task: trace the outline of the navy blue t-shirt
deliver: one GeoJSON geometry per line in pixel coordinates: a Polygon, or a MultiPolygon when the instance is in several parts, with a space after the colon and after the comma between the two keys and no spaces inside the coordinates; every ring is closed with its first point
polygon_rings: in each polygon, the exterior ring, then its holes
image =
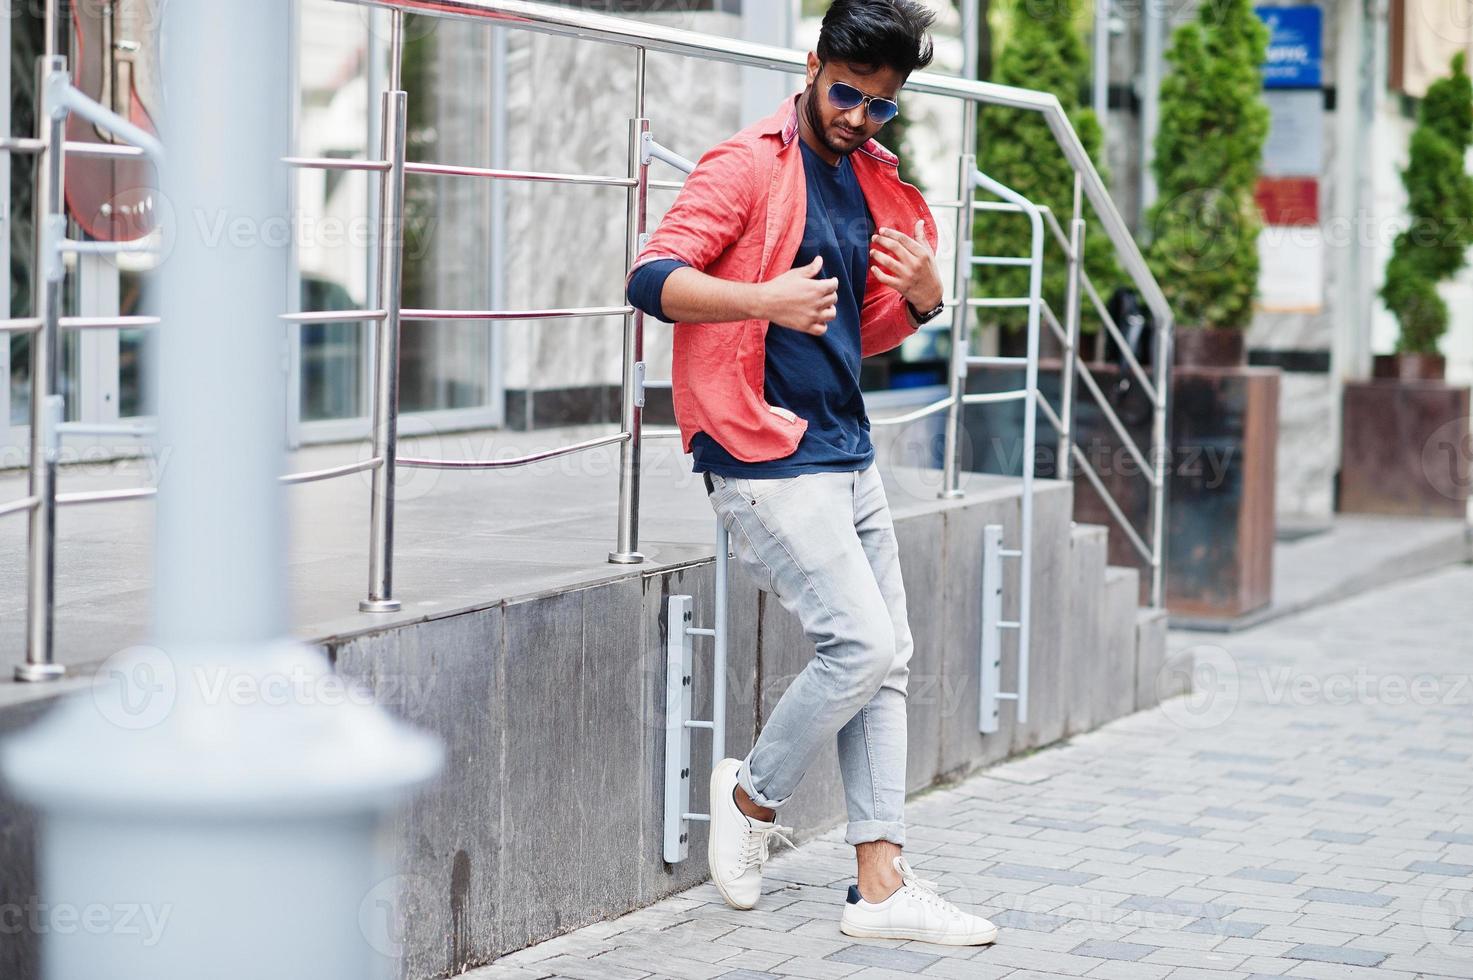
{"type": "MultiPolygon", "coordinates": [[[[757,478],[787,477],[810,472],[865,469],[875,457],[859,383],[861,355],[860,324],[873,224],[847,154],[832,166],[800,139],[807,194],[805,232],[792,266],[805,266],[817,256],[823,257],[819,277],[838,278],[836,314],[821,337],[772,324],[765,335],[765,398],[770,404],[785,407],[809,423],[795,451],[785,458],[761,462],[744,462],[733,456],[706,432],[697,432],[692,441],[693,471],[757,478]]],[[[666,276],[685,263],[672,259],[651,261],[635,271],[628,289],[630,303],[658,319],[667,320],[659,301],[666,276]]]]}

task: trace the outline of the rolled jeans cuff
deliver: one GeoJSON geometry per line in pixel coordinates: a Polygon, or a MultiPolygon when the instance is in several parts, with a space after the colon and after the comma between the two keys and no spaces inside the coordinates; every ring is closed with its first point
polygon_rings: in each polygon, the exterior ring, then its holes
{"type": "Polygon", "coordinates": [[[883,840],[891,842],[898,846],[905,846],[905,826],[903,822],[896,821],[864,820],[862,821],[850,821],[847,825],[845,841],[851,845],[855,845],[883,840]]]}
{"type": "Polygon", "coordinates": [[[777,809],[787,802],[787,798],[780,800],[774,800],[767,797],[755,788],[750,767],[750,755],[741,762],[737,777],[738,783],[753,803],[766,808],[777,809]]]}

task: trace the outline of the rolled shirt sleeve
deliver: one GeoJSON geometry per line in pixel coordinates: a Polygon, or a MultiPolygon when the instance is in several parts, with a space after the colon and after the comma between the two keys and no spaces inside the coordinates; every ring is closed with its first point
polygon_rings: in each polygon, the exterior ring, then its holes
{"type": "Polygon", "coordinates": [[[627,296],[629,303],[649,316],[664,322],[673,322],[664,312],[661,301],[665,280],[675,269],[687,266],[687,262],[677,259],[663,258],[647,262],[634,269],[628,283],[627,296]]]}

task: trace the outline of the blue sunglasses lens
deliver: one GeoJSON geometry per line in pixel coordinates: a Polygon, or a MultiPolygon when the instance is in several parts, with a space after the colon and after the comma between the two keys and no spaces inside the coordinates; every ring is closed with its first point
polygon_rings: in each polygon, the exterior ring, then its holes
{"type": "Polygon", "coordinates": [[[871,99],[868,108],[868,116],[877,123],[885,123],[894,118],[898,112],[898,104],[889,100],[877,99],[871,99]]]}
{"type": "MultiPolygon", "coordinates": [[[[835,108],[846,111],[855,108],[865,101],[863,93],[853,87],[841,82],[834,82],[829,89],[829,101],[835,108]]],[[[898,104],[891,100],[871,98],[866,111],[870,119],[877,123],[884,123],[894,118],[898,111],[898,104]]]]}
{"type": "Polygon", "coordinates": [[[853,109],[863,101],[863,95],[856,89],[843,83],[835,82],[829,89],[829,96],[831,104],[836,108],[843,110],[853,109]]]}

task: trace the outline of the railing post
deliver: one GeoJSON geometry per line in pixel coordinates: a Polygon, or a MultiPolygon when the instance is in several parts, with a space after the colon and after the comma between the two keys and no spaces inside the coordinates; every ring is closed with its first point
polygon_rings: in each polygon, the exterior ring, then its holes
{"type": "MultiPolygon", "coordinates": [[[[621,399],[621,430],[627,437],[620,446],[617,548],[608,554],[608,561],[614,563],[641,563],[644,557],[638,550],[639,505],[642,455],[642,413],[644,404],[643,313],[636,309],[624,317],[621,399]]],[[[628,176],[635,182],[627,194],[625,267],[626,275],[642,246],[647,226],[648,167],[644,160],[644,140],[650,128],[648,119],[644,117],[644,98],[646,53],[644,48],[637,48],[635,90],[635,117],[630,120],[628,159],[628,176]]]]}
{"type": "Polygon", "coordinates": [[[1060,375],[1060,424],[1055,471],[1056,479],[1072,480],[1072,457],[1075,357],[1079,341],[1085,224],[1082,214],[1082,178],[1076,170],[1074,179],[1073,216],[1070,227],[1070,252],[1067,275],[1065,310],[1065,339],[1060,375]]]}
{"type": "Polygon", "coordinates": [[[46,681],[64,677],[65,667],[54,662],[55,532],[57,441],[60,420],[54,400],[59,398],[59,331],[64,279],[57,225],[64,234],[64,170],[65,112],[53,112],[47,79],[55,72],[66,72],[66,59],[58,55],[42,55],[36,62],[36,127],[42,146],[37,159],[35,177],[32,291],[35,316],[41,321],[31,338],[30,446],[28,492],[36,501],[29,511],[27,581],[27,633],[25,662],[14,668],[17,681],[46,681]]]}
{"type": "Polygon", "coordinates": [[[1168,414],[1171,384],[1169,375],[1172,353],[1173,324],[1169,318],[1156,326],[1153,346],[1155,358],[1154,371],[1155,399],[1153,403],[1152,437],[1151,560],[1150,602],[1153,607],[1160,608],[1164,605],[1164,517],[1166,506],[1167,458],[1169,454],[1168,437],[1168,414]]]}
{"type": "Polygon", "coordinates": [[[942,464],[943,482],[938,498],[960,497],[960,433],[964,407],[962,401],[968,375],[967,359],[971,324],[968,301],[972,271],[973,175],[975,168],[975,106],[967,102],[963,126],[962,151],[959,158],[958,187],[960,205],[957,210],[954,280],[955,305],[952,320],[949,389],[950,402],[947,410],[942,464]]]}
{"type": "MultiPolygon", "coordinates": [[[[402,608],[392,591],[393,535],[395,511],[395,481],[397,452],[399,347],[402,271],[403,214],[406,143],[407,94],[400,89],[390,89],[382,94],[381,158],[389,162],[380,187],[379,256],[375,306],[386,311],[375,335],[372,435],[372,452],[382,463],[372,471],[369,555],[369,596],[358,603],[361,612],[393,612],[402,608]]],[[[391,65],[399,63],[400,12],[394,14],[391,65]]],[[[398,82],[398,71],[392,70],[391,85],[398,82]]]]}

